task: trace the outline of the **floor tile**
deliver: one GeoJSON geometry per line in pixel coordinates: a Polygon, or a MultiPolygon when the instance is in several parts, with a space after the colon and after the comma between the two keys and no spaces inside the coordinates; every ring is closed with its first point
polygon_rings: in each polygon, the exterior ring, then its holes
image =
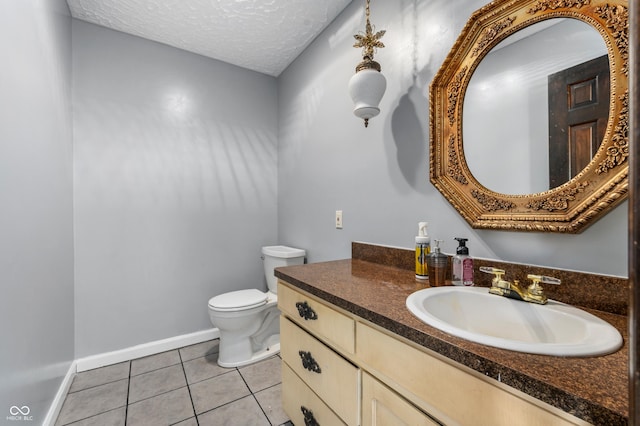
{"type": "Polygon", "coordinates": [[[69,426],[125,426],[125,421],[126,411],[125,406],[117,409],[113,410],[76,422],[69,424],[69,426]]]}
{"type": "Polygon", "coordinates": [[[217,363],[218,354],[216,353],[203,357],[197,358],[183,363],[188,383],[191,384],[223,374],[233,370],[229,368],[220,367],[217,363]]]}
{"type": "Polygon", "coordinates": [[[126,405],[127,398],[128,380],[125,379],[79,391],[74,393],[69,393],[66,398],[57,420],[56,425],[63,425],[94,416],[126,405]]]}
{"type": "Polygon", "coordinates": [[[219,338],[147,357],[79,373],[75,376],[55,426],[134,426],[147,425],[190,426],[225,425],[262,425],[293,426],[282,409],[281,398],[281,357],[275,356],[252,365],[236,368],[224,368],[217,365],[219,338]]]}
{"type": "Polygon", "coordinates": [[[198,416],[199,426],[239,425],[248,426],[269,426],[270,424],[254,398],[251,395],[202,414],[198,416]]]}
{"type": "Polygon", "coordinates": [[[213,354],[219,352],[219,339],[212,340],[184,347],[179,349],[179,351],[182,361],[183,362],[202,357],[213,354]]]}
{"type": "Polygon", "coordinates": [[[197,414],[205,412],[241,398],[250,394],[249,390],[239,373],[234,368],[234,370],[207,380],[196,383],[190,386],[193,403],[197,414]]]}
{"type": "Polygon", "coordinates": [[[185,376],[181,365],[179,364],[131,377],[129,388],[129,404],[186,386],[185,376]]]}
{"type": "Polygon", "coordinates": [[[131,376],[137,375],[158,369],[181,363],[178,350],[169,351],[142,358],[135,359],[131,361],[131,376]]]}
{"type": "Polygon", "coordinates": [[[123,379],[127,379],[129,376],[130,361],[127,361],[122,363],[116,364],[82,372],[76,374],[70,388],[69,393],[74,392],[100,385],[117,381],[123,379]]]}
{"type": "Polygon", "coordinates": [[[265,414],[272,425],[281,425],[290,420],[289,418],[282,408],[282,388],[281,384],[277,385],[256,393],[254,395],[265,414]]]}
{"type": "Polygon", "coordinates": [[[282,361],[280,357],[275,356],[251,365],[240,367],[239,371],[253,394],[257,392],[275,385],[281,382],[281,377],[282,373],[281,366],[282,361]]]}
{"type": "Polygon", "coordinates": [[[129,405],[127,415],[127,426],[156,426],[171,425],[182,421],[194,416],[193,408],[187,387],[184,387],[129,405]]]}

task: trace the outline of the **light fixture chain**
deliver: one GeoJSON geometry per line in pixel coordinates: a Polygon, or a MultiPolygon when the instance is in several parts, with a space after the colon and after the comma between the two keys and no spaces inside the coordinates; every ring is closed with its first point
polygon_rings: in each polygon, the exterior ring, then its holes
{"type": "Polygon", "coordinates": [[[365,12],[366,20],[366,24],[369,25],[370,25],[370,0],[366,0],[365,12]]]}

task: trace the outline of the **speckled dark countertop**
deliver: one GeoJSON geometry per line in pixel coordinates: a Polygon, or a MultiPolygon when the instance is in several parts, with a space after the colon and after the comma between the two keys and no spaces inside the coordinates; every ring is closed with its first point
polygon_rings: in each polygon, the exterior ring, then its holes
{"type": "Polygon", "coordinates": [[[621,350],[609,355],[589,358],[559,357],[526,354],[489,347],[452,336],[425,324],[413,316],[405,306],[406,296],[429,285],[415,279],[413,270],[354,258],[350,259],[281,268],[276,269],[275,276],[328,302],[479,372],[582,419],[597,425],[626,425],[628,421],[628,337],[626,316],[590,309],[585,309],[608,322],[619,330],[625,342],[621,350]]]}

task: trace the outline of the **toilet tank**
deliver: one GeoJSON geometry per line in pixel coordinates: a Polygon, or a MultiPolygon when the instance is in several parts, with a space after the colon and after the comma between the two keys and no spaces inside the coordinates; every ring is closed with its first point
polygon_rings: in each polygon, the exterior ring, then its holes
{"type": "Polygon", "coordinates": [[[306,254],[305,250],[284,246],[267,246],[262,248],[262,256],[265,274],[269,291],[273,293],[277,293],[277,279],[274,275],[274,268],[285,266],[299,265],[304,263],[304,259],[306,254]]]}

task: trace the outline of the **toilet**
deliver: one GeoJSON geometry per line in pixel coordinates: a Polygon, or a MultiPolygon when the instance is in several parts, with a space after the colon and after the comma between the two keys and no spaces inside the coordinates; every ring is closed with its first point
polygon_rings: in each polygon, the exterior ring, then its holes
{"type": "Polygon", "coordinates": [[[251,289],[228,292],[211,298],[208,303],[209,316],[212,323],[220,332],[218,364],[223,367],[237,367],[253,363],[279,353],[280,349],[279,320],[279,311],[277,307],[277,278],[273,275],[276,267],[304,264],[305,250],[283,246],[267,246],[262,248],[262,257],[268,288],[266,293],[256,289],[251,289]]]}

